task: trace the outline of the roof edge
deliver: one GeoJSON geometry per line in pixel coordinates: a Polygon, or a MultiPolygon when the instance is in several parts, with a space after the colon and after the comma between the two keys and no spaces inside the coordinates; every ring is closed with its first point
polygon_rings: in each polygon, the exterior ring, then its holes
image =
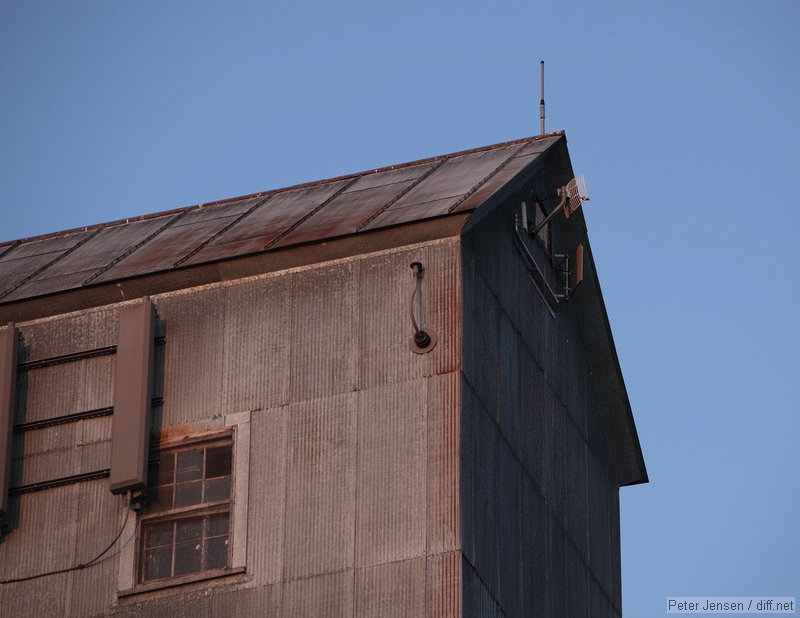
{"type": "Polygon", "coordinates": [[[17,244],[50,239],[77,233],[87,232],[114,226],[197,210],[204,208],[242,200],[264,197],[289,191],[307,188],[375,174],[434,162],[447,158],[466,155],[553,137],[565,135],[564,131],[556,131],[550,133],[516,139],[485,146],[448,153],[369,170],[272,189],[254,193],[207,202],[121,219],[39,235],[4,241],[0,241],[0,253],[5,248],[17,244]]]}

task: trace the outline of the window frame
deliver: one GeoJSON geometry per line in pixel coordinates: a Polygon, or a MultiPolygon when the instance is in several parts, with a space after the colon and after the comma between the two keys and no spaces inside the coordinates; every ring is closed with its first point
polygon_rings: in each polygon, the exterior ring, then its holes
{"type": "Polygon", "coordinates": [[[154,443],[159,449],[174,448],[229,439],[232,445],[231,495],[229,505],[229,559],[227,568],[202,571],[145,582],[140,582],[141,519],[152,519],[140,511],[129,519],[122,536],[125,541],[122,548],[117,571],[117,597],[121,600],[125,597],[214,579],[246,574],[248,493],[250,449],[250,411],[224,415],[219,427],[211,430],[207,421],[161,431],[161,440],[154,443]],[[182,433],[183,438],[174,438],[182,433]]]}
{"type": "MultiPolygon", "coordinates": [[[[159,461],[168,455],[173,455],[177,458],[180,453],[193,451],[202,448],[204,452],[222,446],[230,446],[231,456],[230,487],[227,499],[206,502],[180,507],[174,507],[174,497],[172,508],[149,513],[147,503],[137,518],[135,563],[136,567],[136,586],[148,586],[184,578],[194,578],[223,573],[231,569],[233,538],[233,528],[232,523],[233,511],[234,471],[233,459],[234,453],[234,439],[232,430],[215,435],[158,444],[159,461]],[[173,574],[177,567],[175,554],[179,543],[174,537],[169,545],[172,549],[172,558],[170,562],[170,575],[158,578],[145,579],[145,528],[155,524],[202,518],[204,528],[206,517],[221,513],[228,513],[227,554],[224,567],[210,568],[202,568],[202,561],[200,570],[186,573],[173,574]]],[[[177,493],[178,479],[174,476],[171,485],[177,493]]],[[[200,482],[205,483],[206,477],[201,475],[200,482]]],[[[205,542],[205,534],[203,530],[201,537],[205,542]]],[[[178,467],[173,467],[175,475],[178,467]]],[[[205,463],[207,455],[203,455],[205,463]]]]}

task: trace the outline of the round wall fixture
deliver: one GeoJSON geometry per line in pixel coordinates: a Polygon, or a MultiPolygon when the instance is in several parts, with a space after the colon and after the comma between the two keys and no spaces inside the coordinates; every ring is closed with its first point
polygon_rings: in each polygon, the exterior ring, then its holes
{"type": "Polygon", "coordinates": [[[429,330],[421,330],[409,339],[409,349],[413,352],[419,354],[424,354],[433,350],[437,343],[438,339],[435,333],[429,330]]]}

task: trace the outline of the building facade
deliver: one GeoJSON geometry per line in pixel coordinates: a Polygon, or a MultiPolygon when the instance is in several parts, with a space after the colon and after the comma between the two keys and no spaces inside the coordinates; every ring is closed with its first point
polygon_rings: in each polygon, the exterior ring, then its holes
{"type": "Polygon", "coordinates": [[[537,227],[559,202],[559,191],[573,177],[564,134],[558,133],[221,202],[0,245],[0,370],[0,406],[4,406],[4,532],[0,550],[0,608],[14,616],[618,616],[621,612],[618,487],[648,480],[580,210],[537,227]]]}

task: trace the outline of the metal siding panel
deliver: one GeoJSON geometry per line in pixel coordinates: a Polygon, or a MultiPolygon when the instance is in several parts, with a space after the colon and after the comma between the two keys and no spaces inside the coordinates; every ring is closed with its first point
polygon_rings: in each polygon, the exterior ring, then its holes
{"type": "Polygon", "coordinates": [[[118,309],[114,307],[106,308],[105,307],[29,322],[20,328],[22,343],[19,362],[28,362],[115,345],[117,341],[117,325],[118,309]]]}
{"type": "Polygon", "coordinates": [[[521,548],[523,540],[522,525],[522,506],[521,485],[522,473],[520,462],[504,440],[500,440],[498,450],[498,463],[497,474],[498,498],[494,506],[498,532],[498,566],[499,582],[498,595],[503,611],[508,616],[522,616],[522,563],[521,548]]]}
{"type": "Polygon", "coordinates": [[[285,521],[284,580],[353,567],[355,502],[355,470],[357,397],[354,392],[310,402],[291,405],[289,411],[287,460],[287,499],[285,521]]]}
{"type": "Polygon", "coordinates": [[[529,477],[523,475],[522,482],[522,503],[523,513],[522,546],[521,550],[523,563],[522,567],[523,589],[523,611],[525,616],[546,616],[547,600],[547,521],[546,508],[541,494],[529,477]]]}
{"type": "Polygon", "coordinates": [[[138,602],[132,602],[128,599],[112,610],[111,615],[116,616],[128,616],[132,618],[163,618],[167,616],[171,618],[213,618],[212,605],[213,595],[204,594],[204,590],[191,593],[175,594],[159,598],[157,597],[138,602]]]}
{"type": "MultiPolygon", "coordinates": [[[[195,209],[188,212],[169,227],[132,253],[99,277],[94,281],[100,282],[169,269],[230,225],[264,198],[252,198],[235,202],[195,209]]],[[[156,229],[174,218],[158,217],[156,229]]],[[[139,243],[130,243],[132,248],[139,243]]]]}
{"type": "Polygon", "coordinates": [[[166,326],[166,337],[164,355],[164,386],[162,423],[164,428],[179,426],[198,421],[212,421],[221,423],[222,411],[223,374],[225,347],[223,325],[225,317],[227,288],[210,288],[197,292],[156,299],[159,316],[166,326]]]}
{"type": "Polygon", "coordinates": [[[490,178],[455,209],[458,213],[476,208],[484,202],[494,193],[511,180],[550,146],[556,142],[561,137],[554,137],[532,141],[510,159],[490,178]]]}
{"type": "Polygon", "coordinates": [[[322,204],[349,181],[336,181],[310,187],[290,190],[275,194],[265,203],[231,227],[189,259],[184,264],[196,264],[233,257],[262,250],[293,225],[322,204]]]}
{"type": "Polygon", "coordinates": [[[291,315],[290,395],[292,401],[301,401],[354,390],[357,386],[358,366],[358,325],[359,321],[357,295],[357,263],[345,263],[330,267],[298,272],[293,277],[293,301],[291,315]]]}
{"type": "Polygon", "coordinates": [[[600,582],[606,596],[612,599],[614,594],[611,558],[611,496],[616,497],[617,487],[609,477],[610,472],[606,471],[591,454],[588,459],[589,473],[589,511],[591,515],[589,522],[589,535],[590,567],[596,579],[600,582]]]}
{"type": "MultiPolygon", "coordinates": [[[[76,508],[82,484],[75,484],[13,497],[12,511],[16,516],[12,533],[4,538],[3,549],[7,556],[14,556],[15,560],[6,560],[0,579],[10,579],[30,576],[70,567],[77,563],[77,521],[76,508]]],[[[27,595],[27,591],[38,589],[36,582],[43,580],[33,580],[10,585],[17,588],[17,594],[27,595]]],[[[59,588],[53,588],[44,596],[56,596],[63,598],[66,585],[59,588]]],[[[63,576],[42,578],[52,586],[56,586],[63,576]]]]}
{"type": "MultiPolygon", "coordinates": [[[[428,354],[415,354],[408,349],[408,341],[413,332],[409,311],[410,297],[415,285],[414,273],[408,266],[414,260],[426,261],[426,252],[424,248],[381,255],[364,260],[359,267],[358,289],[361,317],[360,323],[359,376],[359,388],[366,389],[379,385],[418,379],[431,373],[431,358],[439,352],[438,347],[428,354]]],[[[426,278],[423,285],[429,285],[426,278]]]]}
{"type": "Polygon", "coordinates": [[[113,404],[113,396],[115,369],[115,357],[110,355],[77,361],[21,372],[17,375],[15,414],[15,423],[27,423],[45,420],[65,415],[108,407],[113,404]]]}
{"type": "Polygon", "coordinates": [[[476,542],[475,535],[477,514],[476,509],[476,496],[475,492],[477,472],[476,468],[477,442],[477,416],[481,413],[477,398],[462,372],[460,379],[461,400],[459,430],[460,434],[459,445],[459,508],[460,530],[460,546],[465,557],[471,564],[476,564],[476,542]]]}
{"type": "Polygon", "coordinates": [[[401,209],[413,205],[449,197],[460,197],[472,189],[495,170],[519,148],[519,143],[511,146],[451,157],[423,181],[394,204],[389,210],[396,208],[401,209]]]}
{"type": "Polygon", "coordinates": [[[225,351],[223,392],[222,396],[223,406],[226,413],[269,408],[288,402],[290,346],[294,345],[287,333],[287,324],[291,320],[292,276],[279,276],[262,278],[229,287],[225,298],[226,310],[223,326],[225,351]]]}
{"type": "Polygon", "coordinates": [[[468,305],[465,311],[463,334],[463,373],[473,388],[476,395],[495,421],[499,421],[498,412],[499,384],[499,323],[498,308],[494,297],[480,274],[473,270],[474,277],[469,284],[469,289],[465,296],[465,301],[468,305]]]}
{"type": "Polygon", "coordinates": [[[285,524],[287,469],[287,437],[288,407],[281,407],[263,411],[255,412],[251,415],[251,435],[250,474],[248,505],[248,571],[252,573],[256,584],[262,585],[281,581],[284,570],[285,542],[285,524]]]}
{"type": "Polygon", "coordinates": [[[141,242],[175,216],[168,216],[127,223],[104,228],[82,245],[49,267],[39,275],[19,288],[4,300],[29,297],[40,294],[51,293],[80,286],[84,281],[141,242]]]}
{"type": "Polygon", "coordinates": [[[0,525],[4,525],[7,521],[8,509],[8,493],[11,477],[12,439],[14,421],[17,369],[18,331],[12,323],[0,328],[0,525]]]}
{"type": "Polygon", "coordinates": [[[454,551],[445,553],[430,555],[426,558],[426,616],[430,618],[460,618],[462,603],[462,555],[460,551],[454,551]]]}
{"type": "MultiPolygon", "coordinates": [[[[108,492],[105,481],[80,483],[76,510],[78,547],[77,556],[78,562],[86,562],[94,558],[107,547],[122,527],[126,519],[125,509],[121,504],[121,500],[108,492]]],[[[118,559],[115,555],[117,549],[134,539],[121,537],[116,546],[106,554],[106,559],[102,559],[88,568],[72,571],[69,581],[69,615],[78,617],[101,615],[116,599],[116,595],[118,559]]],[[[134,518],[136,513],[131,513],[129,517],[134,518]]]]}
{"type": "Polygon", "coordinates": [[[505,616],[498,602],[484,584],[479,574],[468,562],[464,561],[462,570],[464,605],[464,610],[463,615],[472,618],[501,618],[505,616]]]}
{"type": "Polygon", "coordinates": [[[476,429],[474,499],[474,516],[475,568],[480,575],[481,580],[493,597],[499,598],[499,536],[501,532],[496,518],[498,502],[501,494],[498,485],[498,452],[500,436],[496,426],[483,408],[476,416],[476,429]]]}
{"type": "Polygon", "coordinates": [[[566,616],[566,590],[567,584],[566,579],[565,550],[566,536],[563,529],[558,521],[552,514],[548,514],[548,568],[547,573],[548,595],[548,616],[566,616]]]}
{"type": "Polygon", "coordinates": [[[356,233],[358,226],[398,196],[414,182],[413,179],[393,184],[373,187],[361,190],[344,192],[313,214],[290,233],[275,244],[273,248],[285,247],[290,245],[311,242],[324,238],[329,238],[356,233]]]}
{"type": "Polygon", "coordinates": [[[119,308],[119,331],[116,358],[114,408],[112,435],[111,473],[109,482],[112,493],[141,489],[147,485],[147,475],[151,411],[154,337],[154,308],[149,298],[145,297],[136,303],[119,308]]]}
{"type": "Polygon", "coordinates": [[[423,176],[436,165],[436,162],[429,162],[390,169],[374,173],[365,173],[351,186],[346,189],[343,193],[355,192],[394,184],[408,181],[417,180],[423,176]]]}
{"type": "Polygon", "coordinates": [[[592,616],[589,612],[589,570],[576,549],[571,543],[567,542],[566,547],[566,559],[567,615],[571,617],[587,617],[592,616]]]}
{"type": "Polygon", "coordinates": [[[4,616],[48,618],[60,618],[67,615],[66,596],[63,592],[67,587],[68,573],[21,583],[11,584],[0,587],[0,603],[4,616]]]}
{"type": "Polygon", "coordinates": [[[436,349],[432,352],[433,374],[443,374],[461,369],[462,333],[461,244],[459,238],[455,238],[428,244],[425,251],[426,266],[425,283],[430,311],[430,323],[439,338],[436,349]]]}
{"type": "Polygon", "coordinates": [[[67,448],[51,449],[37,453],[24,453],[24,457],[14,459],[12,466],[13,471],[14,485],[27,485],[49,481],[69,476],[99,471],[109,468],[111,448],[108,440],[98,442],[76,445],[67,448]]]}
{"type": "Polygon", "coordinates": [[[558,520],[561,527],[565,529],[567,525],[566,514],[567,503],[566,488],[567,484],[566,475],[567,458],[566,435],[566,409],[548,391],[550,423],[550,439],[548,449],[549,458],[547,494],[548,507],[550,511],[558,520]]]}
{"type": "Polygon", "coordinates": [[[427,383],[428,390],[427,419],[427,554],[436,554],[460,547],[459,464],[461,453],[461,445],[459,427],[461,417],[460,410],[460,374],[456,372],[431,378],[427,383]]]}
{"type": "Polygon", "coordinates": [[[211,598],[211,616],[230,618],[282,618],[283,614],[282,607],[283,584],[240,589],[230,592],[217,592],[211,598]]]}
{"type": "Polygon", "coordinates": [[[356,569],[355,574],[355,616],[367,618],[378,616],[385,618],[421,617],[425,615],[425,584],[426,562],[425,556],[381,565],[356,569]]]}
{"type": "Polygon", "coordinates": [[[567,487],[567,530],[572,541],[576,546],[582,558],[588,562],[589,551],[588,536],[588,522],[590,515],[588,508],[588,479],[587,446],[577,426],[569,419],[566,423],[566,439],[567,451],[566,455],[567,487]]]}
{"type": "Polygon", "coordinates": [[[386,227],[419,221],[449,214],[449,210],[461,196],[457,195],[413,204],[408,204],[403,207],[397,207],[393,204],[365,226],[361,231],[370,231],[386,227]]]}
{"type": "Polygon", "coordinates": [[[613,495],[611,498],[611,523],[610,528],[611,544],[610,548],[611,556],[611,571],[613,594],[613,600],[616,610],[621,613],[622,611],[622,591],[621,568],[621,551],[619,497],[618,488],[614,488],[613,495]]]}
{"type": "Polygon", "coordinates": [[[520,360],[521,354],[519,337],[511,322],[505,314],[500,311],[498,329],[499,351],[498,419],[501,431],[512,448],[519,460],[523,462],[525,432],[524,427],[524,415],[526,411],[522,404],[521,395],[521,365],[520,360]]]}
{"type": "Polygon", "coordinates": [[[356,526],[356,567],[400,560],[424,554],[426,545],[425,482],[426,450],[426,384],[421,380],[359,392],[358,400],[358,444],[356,526]]]}
{"type": "Polygon", "coordinates": [[[525,435],[523,455],[523,462],[528,473],[534,481],[539,492],[546,493],[549,455],[549,428],[550,420],[548,412],[549,407],[545,397],[545,390],[543,373],[526,347],[522,346],[520,350],[523,370],[521,377],[521,397],[523,408],[523,430],[525,435]]]}
{"type": "Polygon", "coordinates": [[[354,573],[352,569],[344,572],[326,574],[314,577],[287,582],[284,586],[283,599],[283,616],[291,618],[342,617],[354,615],[354,573]]]}

